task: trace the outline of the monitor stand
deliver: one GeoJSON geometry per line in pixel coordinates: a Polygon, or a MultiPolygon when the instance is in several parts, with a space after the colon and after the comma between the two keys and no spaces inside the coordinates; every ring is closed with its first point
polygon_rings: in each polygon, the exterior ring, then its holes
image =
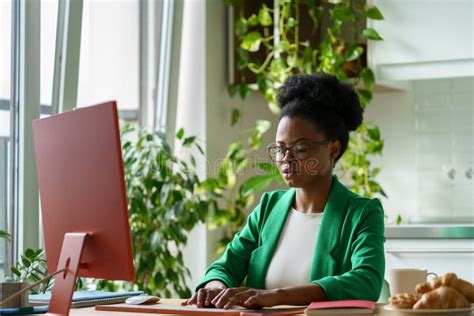
{"type": "Polygon", "coordinates": [[[65,233],[59,260],[58,263],[57,270],[66,269],[64,272],[56,276],[47,315],[52,316],[68,316],[75,285],[79,270],[85,241],[87,236],[91,236],[87,233],[65,233]]]}

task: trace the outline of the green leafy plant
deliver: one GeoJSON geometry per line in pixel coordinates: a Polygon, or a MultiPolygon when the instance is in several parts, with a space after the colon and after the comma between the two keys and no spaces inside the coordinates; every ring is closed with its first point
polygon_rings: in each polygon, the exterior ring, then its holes
{"type": "MultiPolygon", "coordinates": [[[[54,278],[45,278],[48,276],[47,263],[44,250],[42,249],[36,249],[27,248],[20,257],[20,259],[15,266],[11,267],[12,276],[6,277],[6,282],[25,282],[36,283],[37,281],[44,280],[43,282],[34,287],[29,290],[32,294],[44,293],[51,290],[54,284],[54,278]]],[[[75,288],[78,289],[82,289],[84,285],[83,278],[77,278],[75,288]]]]}
{"type": "Polygon", "coordinates": [[[240,126],[239,139],[231,144],[226,155],[220,165],[217,177],[208,177],[203,184],[205,189],[211,194],[212,204],[212,216],[208,223],[210,228],[223,227],[222,238],[219,240],[215,256],[219,256],[224,252],[227,245],[232,239],[234,235],[242,226],[249,208],[254,202],[255,195],[274,181],[284,182],[280,175],[278,170],[273,164],[263,161],[259,161],[256,152],[261,146],[262,138],[264,134],[270,127],[270,122],[263,120],[257,120],[254,127],[250,130],[246,131],[240,126]],[[250,169],[258,171],[257,175],[250,175],[246,172],[250,169]]]}
{"type": "Polygon", "coordinates": [[[130,223],[133,246],[135,250],[135,258],[136,280],[134,285],[113,283],[106,281],[98,282],[99,288],[116,289],[120,286],[125,287],[132,287],[164,297],[170,297],[176,294],[181,297],[189,297],[192,291],[186,286],[190,273],[183,260],[182,248],[187,242],[187,234],[198,222],[204,222],[207,217],[212,201],[208,199],[208,193],[202,188],[202,184],[195,171],[196,163],[196,155],[204,154],[194,135],[185,138],[183,129],[179,130],[176,136],[176,143],[180,144],[184,150],[195,150],[189,156],[188,160],[180,158],[175,154],[166,139],[166,135],[161,132],[151,132],[144,130],[138,132],[128,124],[121,129],[122,144],[130,223]]]}
{"type": "MultiPolygon", "coordinates": [[[[371,69],[364,64],[365,43],[369,40],[383,40],[374,28],[359,28],[368,19],[383,19],[383,15],[377,7],[360,0],[332,0],[326,1],[296,0],[275,0],[273,4],[262,1],[256,11],[248,13],[245,9],[246,0],[224,0],[226,4],[230,5],[236,13],[234,32],[237,40],[236,57],[240,81],[229,86],[229,92],[231,96],[239,95],[243,102],[254,90],[262,93],[272,113],[278,114],[279,110],[276,104],[277,90],[289,76],[297,74],[309,74],[321,71],[332,74],[354,86],[364,107],[371,102],[375,76],[371,69]],[[309,18],[311,25],[302,25],[309,18]],[[302,28],[311,31],[303,34],[302,28]],[[307,19],[303,19],[302,14],[306,14],[307,19]]],[[[238,175],[245,178],[246,174],[228,172],[230,166],[240,166],[246,158],[259,149],[261,144],[250,145],[248,149],[242,147],[242,136],[238,141],[231,143],[219,177],[221,182],[214,182],[214,187],[225,201],[224,206],[215,213],[212,224],[226,226],[226,232],[218,246],[217,255],[221,254],[232,237],[242,226],[246,212],[253,201],[253,194],[265,188],[274,180],[282,181],[278,171],[269,164],[262,165],[265,174],[245,179],[238,179],[238,175]],[[240,182],[240,187],[228,191],[229,181],[231,189],[240,182]]],[[[353,191],[367,197],[378,195],[387,196],[375,178],[380,169],[371,167],[370,157],[381,155],[384,143],[376,124],[364,122],[351,136],[347,151],[338,165],[337,171],[353,191]]],[[[233,109],[231,116],[231,125],[236,125],[243,115],[243,107],[233,109]]]]}
{"type": "Polygon", "coordinates": [[[9,241],[11,239],[11,235],[8,233],[2,230],[0,230],[0,239],[2,238],[6,240],[7,241],[9,241]]]}
{"type": "MultiPolygon", "coordinates": [[[[44,251],[41,249],[34,250],[29,248],[28,247],[20,257],[20,259],[15,266],[11,268],[12,273],[12,277],[7,278],[8,283],[13,281],[20,282],[26,281],[34,283],[42,279],[48,275],[47,268],[47,263],[45,257],[44,251]]],[[[54,284],[52,279],[45,280],[45,282],[30,290],[31,294],[43,293],[51,289],[53,284],[54,284]]]]}
{"type": "MultiPolygon", "coordinates": [[[[41,249],[35,250],[27,248],[21,256],[19,261],[11,269],[12,275],[4,277],[6,282],[37,282],[47,276],[47,266],[44,251],[41,249]]],[[[52,280],[48,279],[45,283],[41,284],[36,287],[31,289],[30,292],[34,294],[39,293],[43,293],[52,287],[52,280]]],[[[11,241],[11,235],[4,231],[0,231],[0,238],[4,238],[6,242],[11,241]]]]}

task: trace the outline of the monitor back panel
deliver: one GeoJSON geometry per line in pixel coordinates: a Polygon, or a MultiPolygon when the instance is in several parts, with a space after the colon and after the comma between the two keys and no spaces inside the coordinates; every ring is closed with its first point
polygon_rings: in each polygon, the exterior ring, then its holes
{"type": "Polygon", "coordinates": [[[133,256],[130,235],[124,177],[124,172],[121,151],[117,109],[115,101],[75,110],[43,119],[35,120],[33,124],[38,180],[39,184],[48,270],[55,272],[65,232],[86,232],[92,234],[85,244],[82,262],[87,264],[86,268],[80,270],[79,276],[111,279],[134,280],[133,256]]]}

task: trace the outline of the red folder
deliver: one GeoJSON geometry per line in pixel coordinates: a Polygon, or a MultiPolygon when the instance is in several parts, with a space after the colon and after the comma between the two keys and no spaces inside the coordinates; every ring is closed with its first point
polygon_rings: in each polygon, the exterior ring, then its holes
{"type": "Polygon", "coordinates": [[[326,309],[349,308],[373,309],[375,308],[375,302],[366,300],[339,300],[335,301],[331,301],[313,302],[308,306],[308,310],[319,309],[326,309]]]}

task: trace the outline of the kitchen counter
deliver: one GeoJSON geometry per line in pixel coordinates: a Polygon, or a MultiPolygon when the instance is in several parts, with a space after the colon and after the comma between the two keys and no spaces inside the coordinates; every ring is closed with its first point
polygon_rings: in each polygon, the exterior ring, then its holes
{"type": "Polygon", "coordinates": [[[465,225],[459,224],[403,224],[401,225],[387,225],[385,228],[385,237],[388,239],[431,239],[435,238],[444,239],[474,239],[474,225],[472,224],[465,225]]]}

